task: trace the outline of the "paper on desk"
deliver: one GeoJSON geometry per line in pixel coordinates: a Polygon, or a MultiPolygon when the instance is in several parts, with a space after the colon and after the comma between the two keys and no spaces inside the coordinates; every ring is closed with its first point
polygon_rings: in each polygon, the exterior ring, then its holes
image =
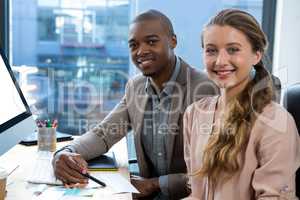
{"type": "MultiPolygon", "coordinates": [[[[106,185],[111,187],[113,189],[114,193],[139,193],[139,191],[127,180],[121,175],[117,173],[92,173],[92,175],[105,183],[106,183],[106,185]]],[[[99,184],[98,184],[91,180],[89,180],[89,183],[87,187],[91,187],[91,188],[95,187],[99,187],[99,184]]]]}
{"type": "Polygon", "coordinates": [[[36,197],[34,200],[57,200],[63,197],[63,196],[66,197],[70,196],[73,197],[92,197],[96,191],[98,189],[92,188],[66,188],[62,186],[52,186],[54,187],[49,187],[44,191],[43,191],[41,195],[37,196],[36,197]]]}
{"type": "Polygon", "coordinates": [[[65,192],[64,190],[57,187],[50,187],[48,188],[44,191],[43,191],[41,195],[35,197],[34,200],[57,200],[61,198],[64,194],[65,192]]]}
{"type": "Polygon", "coordinates": [[[15,171],[19,166],[19,164],[14,162],[4,162],[6,163],[1,163],[1,167],[5,169],[5,170],[8,174],[9,175],[15,171]]]}

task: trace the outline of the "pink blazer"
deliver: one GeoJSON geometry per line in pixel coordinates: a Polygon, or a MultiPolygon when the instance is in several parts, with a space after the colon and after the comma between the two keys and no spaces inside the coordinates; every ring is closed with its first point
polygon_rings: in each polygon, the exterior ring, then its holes
{"type": "MultiPolygon", "coordinates": [[[[245,153],[245,158],[244,162],[239,170],[231,179],[221,186],[217,186],[214,190],[209,184],[207,178],[203,178],[195,176],[189,176],[189,182],[192,192],[188,199],[215,200],[252,200],[256,199],[281,200],[286,200],[297,199],[295,196],[295,172],[300,164],[300,141],[296,126],[294,121],[290,114],[278,104],[272,103],[265,107],[264,111],[259,115],[252,129],[245,153]]],[[[203,151],[211,133],[217,97],[206,97],[188,107],[184,116],[184,153],[189,175],[195,172],[201,168],[202,162],[203,151]]]]}

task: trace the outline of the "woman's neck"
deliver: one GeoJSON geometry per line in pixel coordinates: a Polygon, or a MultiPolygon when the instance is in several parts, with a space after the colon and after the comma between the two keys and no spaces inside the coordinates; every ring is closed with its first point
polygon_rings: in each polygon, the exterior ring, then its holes
{"type": "Polygon", "coordinates": [[[226,108],[226,107],[230,101],[234,98],[241,92],[245,89],[250,80],[249,77],[248,78],[244,80],[238,84],[230,88],[220,88],[220,96],[219,101],[221,108],[226,108]]]}

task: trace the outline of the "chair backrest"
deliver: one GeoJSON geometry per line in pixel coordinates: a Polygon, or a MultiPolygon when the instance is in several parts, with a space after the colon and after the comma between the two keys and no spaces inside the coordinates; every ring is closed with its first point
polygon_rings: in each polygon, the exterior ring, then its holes
{"type": "MultiPolygon", "coordinates": [[[[298,83],[288,87],[284,94],[283,103],[288,112],[292,115],[296,123],[297,128],[298,130],[299,135],[300,133],[300,102],[299,104],[300,96],[300,83],[298,83]]],[[[298,169],[296,173],[296,188],[300,188],[300,169],[298,169]]],[[[298,189],[296,189],[296,193],[297,197],[300,197],[300,190],[298,189]]]]}
{"type": "Polygon", "coordinates": [[[281,95],[281,83],[280,79],[272,74],[271,76],[273,84],[273,92],[274,90],[273,101],[274,101],[278,103],[280,103],[281,95]]]}

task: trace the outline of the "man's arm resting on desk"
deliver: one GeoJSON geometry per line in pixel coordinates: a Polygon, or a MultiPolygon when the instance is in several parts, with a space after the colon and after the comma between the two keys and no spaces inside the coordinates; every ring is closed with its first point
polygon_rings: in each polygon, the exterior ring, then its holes
{"type": "Polygon", "coordinates": [[[74,182],[75,181],[82,181],[87,179],[78,173],[78,170],[86,169],[86,161],[102,154],[108,151],[110,147],[124,137],[128,131],[129,127],[129,119],[127,111],[125,96],[121,101],[107,117],[98,125],[90,131],[80,137],[76,139],[67,146],[57,152],[54,157],[53,162],[53,166],[55,174],[58,178],[65,182],[68,181],[74,182]],[[76,161],[79,162],[82,168],[74,166],[76,165],[76,161]],[[72,172],[73,173],[77,176],[73,176],[72,172]]]}
{"type": "MultiPolygon", "coordinates": [[[[57,178],[61,180],[65,183],[84,183],[88,179],[77,172],[82,172],[82,170],[87,170],[87,165],[85,160],[88,160],[107,152],[110,147],[111,146],[120,139],[122,138],[124,133],[120,134],[114,134],[114,132],[110,133],[110,129],[105,127],[110,125],[105,120],[91,131],[76,139],[69,145],[56,152],[53,159],[53,164],[54,172],[57,178]]],[[[115,114],[113,113],[105,119],[109,121],[110,117],[115,114]]]]}

